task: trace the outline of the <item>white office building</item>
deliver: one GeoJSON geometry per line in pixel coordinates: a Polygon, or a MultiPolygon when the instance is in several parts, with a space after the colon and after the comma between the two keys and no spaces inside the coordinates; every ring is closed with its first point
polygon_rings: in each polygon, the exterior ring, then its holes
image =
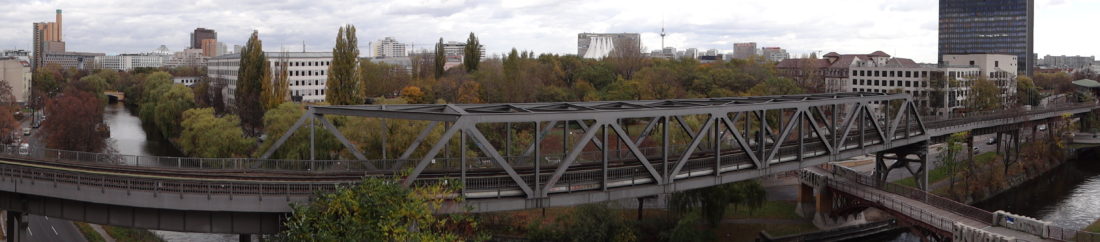
{"type": "MultiPolygon", "coordinates": [[[[295,99],[299,98],[303,102],[320,102],[325,100],[325,93],[328,68],[332,60],[332,52],[265,52],[274,76],[276,70],[275,65],[285,61],[288,65],[288,76],[290,96],[295,99]]],[[[235,102],[234,96],[236,88],[238,71],[240,64],[240,53],[235,53],[211,58],[207,64],[207,73],[209,80],[226,87],[223,91],[224,100],[227,106],[233,106],[235,102]]]]}
{"type": "Polygon", "coordinates": [[[373,42],[370,43],[371,53],[371,57],[376,58],[404,57],[408,56],[407,49],[407,45],[403,43],[398,42],[394,37],[385,37],[384,39],[373,42]]]}
{"type": "Polygon", "coordinates": [[[162,55],[154,53],[143,53],[139,54],[123,54],[115,56],[95,56],[95,62],[103,69],[108,69],[124,71],[128,71],[137,68],[157,68],[165,66],[172,57],[168,55],[162,55]]]}
{"type": "MultiPolygon", "coordinates": [[[[455,66],[461,65],[464,59],[466,43],[453,41],[449,41],[443,44],[444,54],[446,58],[445,68],[448,69],[455,66]]],[[[483,60],[485,57],[485,49],[482,44],[479,49],[480,51],[480,56],[483,60]]]]}

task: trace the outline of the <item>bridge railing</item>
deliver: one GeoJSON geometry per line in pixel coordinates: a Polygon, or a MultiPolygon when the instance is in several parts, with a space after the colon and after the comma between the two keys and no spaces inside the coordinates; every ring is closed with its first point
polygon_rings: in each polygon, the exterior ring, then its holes
{"type": "Polygon", "coordinates": [[[847,167],[832,165],[831,170],[834,175],[847,179],[856,183],[888,192],[897,195],[924,202],[935,207],[955,213],[959,215],[989,224],[993,222],[995,217],[993,213],[949,199],[945,198],[914,188],[887,182],[882,182],[876,179],[862,174],[847,167]]]}
{"type": "MultiPolygon", "coordinates": [[[[944,210],[991,225],[995,218],[994,214],[988,211],[941,197],[910,187],[887,182],[884,183],[843,166],[831,165],[825,165],[825,169],[832,172],[836,176],[841,177],[855,182],[860,185],[874,188],[894,194],[917,200],[944,210]]],[[[1045,226],[1045,230],[1050,239],[1061,241],[1100,241],[1100,233],[1096,233],[1065,228],[1057,226],[1045,226]]],[[[844,182],[838,182],[830,180],[829,186],[851,188],[852,184],[844,182]]],[[[857,191],[862,193],[853,195],[864,195],[871,194],[864,191],[857,191]]],[[[855,190],[859,189],[847,189],[843,191],[855,190]]]]}
{"type": "Polygon", "coordinates": [[[955,114],[950,114],[946,116],[932,116],[922,117],[922,120],[927,124],[928,128],[934,128],[952,126],[964,124],[972,122],[976,120],[984,120],[1008,118],[1027,118],[1027,115],[1075,109],[1089,107],[1096,107],[1097,103],[1066,102],[1040,107],[1025,108],[1021,107],[1017,107],[1005,109],[955,114]]]}

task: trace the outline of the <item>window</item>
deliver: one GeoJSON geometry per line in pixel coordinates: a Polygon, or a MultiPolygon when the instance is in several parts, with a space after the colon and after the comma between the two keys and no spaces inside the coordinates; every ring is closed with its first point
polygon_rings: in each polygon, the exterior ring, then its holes
{"type": "Polygon", "coordinates": [[[972,66],[974,66],[975,65],[975,61],[969,61],[969,65],[972,66]]]}
{"type": "Polygon", "coordinates": [[[995,61],[995,66],[993,67],[999,67],[999,61],[995,61]]]}

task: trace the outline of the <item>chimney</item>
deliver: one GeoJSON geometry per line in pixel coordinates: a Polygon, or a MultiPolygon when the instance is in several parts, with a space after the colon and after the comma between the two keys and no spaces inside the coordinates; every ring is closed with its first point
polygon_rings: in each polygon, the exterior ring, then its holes
{"type": "Polygon", "coordinates": [[[57,8],[56,13],[56,26],[57,24],[56,31],[57,41],[63,41],[62,36],[62,10],[57,8]]]}

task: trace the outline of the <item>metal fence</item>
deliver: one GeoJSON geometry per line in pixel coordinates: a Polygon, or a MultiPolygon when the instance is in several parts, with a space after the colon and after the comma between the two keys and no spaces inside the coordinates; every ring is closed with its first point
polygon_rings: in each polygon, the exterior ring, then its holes
{"type": "MultiPolygon", "coordinates": [[[[833,165],[821,166],[836,176],[844,178],[862,185],[923,202],[939,209],[944,210],[979,221],[988,225],[993,225],[994,213],[949,199],[937,196],[918,189],[887,182],[881,182],[876,179],[863,175],[846,167],[833,165]]],[[[1050,239],[1061,241],[1100,241],[1100,233],[1096,233],[1071,229],[1051,225],[1044,227],[1050,239]]],[[[835,188],[846,188],[845,192],[860,196],[867,195],[876,196],[875,194],[862,191],[858,193],[852,193],[848,191],[860,189],[852,189],[853,184],[845,182],[837,182],[829,179],[829,185],[835,188]]],[[[945,228],[950,232],[950,226],[945,228]]]]}

